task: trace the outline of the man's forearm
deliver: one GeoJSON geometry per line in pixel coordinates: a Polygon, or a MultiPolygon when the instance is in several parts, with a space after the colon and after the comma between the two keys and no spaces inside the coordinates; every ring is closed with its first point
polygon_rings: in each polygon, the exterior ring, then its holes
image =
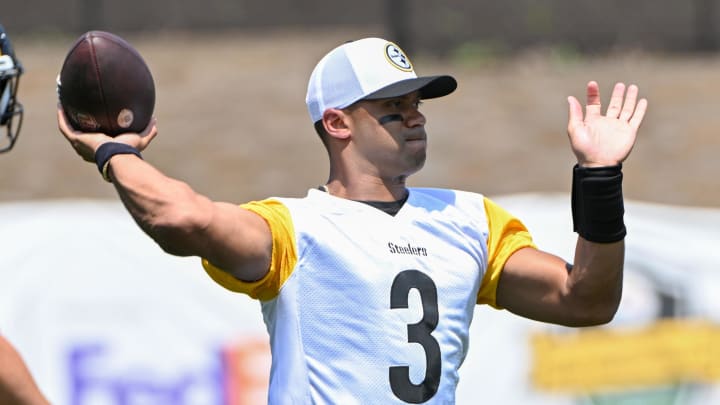
{"type": "Polygon", "coordinates": [[[181,256],[195,255],[199,254],[196,244],[203,241],[195,241],[198,229],[202,229],[210,220],[212,209],[210,201],[194,192],[186,183],[170,178],[146,162],[131,155],[119,155],[112,158],[110,176],[122,202],[137,224],[167,252],[181,256]],[[201,207],[208,204],[206,208],[201,207]]]}
{"type": "Polygon", "coordinates": [[[568,278],[568,290],[574,302],[580,303],[594,323],[606,323],[613,319],[618,307],[622,293],[625,243],[621,241],[610,243],[602,243],[590,242],[579,236],[576,246],[574,263],[568,278]]]}

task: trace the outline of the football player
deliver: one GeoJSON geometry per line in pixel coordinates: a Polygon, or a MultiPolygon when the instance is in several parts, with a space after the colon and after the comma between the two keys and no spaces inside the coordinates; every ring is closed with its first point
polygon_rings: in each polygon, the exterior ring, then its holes
{"type": "Polygon", "coordinates": [[[0,153],[8,151],[12,149],[18,137],[22,123],[23,113],[23,106],[17,100],[17,95],[19,79],[23,72],[22,66],[15,55],[9,39],[5,31],[4,27],[0,24],[0,126],[5,127],[5,134],[0,135],[0,153]]]}
{"type": "MultiPolygon", "coordinates": [[[[647,107],[647,100],[638,98],[638,86],[616,83],[606,110],[602,112],[598,83],[587,83],[585,112],[576,97],[568,97],[568,137],[577,162],[573,169],[572,216],[578,237],[573,263],[537,248],[523,222],[482,194],[444,188],[407,187],[406,179],[421,169],[425,162],[428,136],[420,101],[449,95],[458,85],[451,75],[417,76],[408,56],[394,43],[378,38],[367,38],[342,44],[320,60],[310,77],[306,99],[309,115],[330,159],[329,179],[322,186],[309,189],[305,198],[272,198],[240,205],[213,201],[158,170],[139,155],[158,133],[154,122],[142,133],[111,136],[74,132],[59,108],[59,128],[78,153],[87,161],[94,161],[105,179],[113,183],[123,203],[140,226],[169,254],[202,257],[205,270],[223,287],[259,299],[270,336],[272,359],[268,402],[272,404],[326,403],[355,404],[454,403],[459,368],[467,354],[470,324],[476,304],[487,304],[533,320],[572,326],[605,324],[613,318],[621,297],[625,231],[622,189],[622,163],[629,155],[647,107]]],[[[464,135],[482,139],[482,127],[464,135]]],[[[498,166],[495,173],[500,181],[506,173],[498,166]]]]}
{"type": "MultiPolygon", "coordinates": [[[[22,357],[16,349],[7,339],[0,335],[0,405],[45,405],[49,404],[37,385],[22,357]]],[[[23,109],[16,99],[19,78],[22,73],[22,68],[14,53],[8,37],[3,26],[0,24],[0,125],[7,127],[6,138],[0,144],[0,152],[7,152],[13,147],[18,135],[22,119],[23,109]]]]}

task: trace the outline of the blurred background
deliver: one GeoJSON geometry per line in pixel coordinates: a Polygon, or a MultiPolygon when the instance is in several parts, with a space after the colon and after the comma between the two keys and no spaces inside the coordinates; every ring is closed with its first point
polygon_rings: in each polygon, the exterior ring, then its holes
{"type": "Polygon", "coordinates": [[[459,79],[459,89],[451,97],[426,102],[431,155],[425,169],[411,179],[414,185],[438,185],[468,189],[493,195],[523,191],[569,191],[570,168],[574,159],[566,142],[567,95],[583,98],[586,81],[598,80],[605,102],[616,80],[637,84],[651,104],[633,155],[627,162],[625,194],[632,199],[682,205],[719,206],[718,164],[720,116],[716,112],[719,30],[717,1],[658,2],[524,1],[506,3],[461,1],[452,3],[369,0],[362,2],[292,1],[288,0],[176,2],[78,0],[59,2],[28,0],[3,4],[1,18],[26,69],[20,84],[20,99],[27,107],[22,137],[15,150],[0,160],[0,200],[93,197],[113,198],[115,192],[65,146],[55,126],[55,79],[68,48],[80,34],[91,29],[109,30],[127,38],[142,53],[155,76],[157,91],[156,113],[161,134],[147,154],[152,163],[218,200],[241,201],[279,194],[299,195],[327,178],[326,155],[312,128],[303,103],[308,76],[319,58],[342,41],[367,36],[380,36],[398,42],[412,57],[419,74],[450,73],[459,79]]]}
{"type": "Polygon", "coordinates": [[[575,162],[566,137],[568,95],[583,99],[587,81],[598,80],[605,103],[615,82],[636,83],[650,104],[635,149],[624,166],[629,234],[626,290],[618,320],[607,327],[576,330],[539,325],[502,312],[478,308],[458,403],[477,403],[477,389],[495,404],[720,404],[720,355],[713,349],[720,313],[717,245],[720,241],[720,116],[717,112],[720,82],[720,5],[718,0],[604,2],[557,0],[537,2],[367,0],[362,2],[305,0],[107,1],[2,0],[0,18],[25,69],[20,81],[19,99],[26,111],[16,148],[0,157],[0,240],[7,256],[0,263],[0,331],[16,344],[56,404],[225,404],[258,403],[254,393],[263,389],[267,343],[256,302],[224,291],[207,281],[196,261],[168,257],[137,229],[118,203],[113,187],[101,179],[95,167],[78,158],[57,130],[55,80],[69,46],[86,30],[106,30],[123,36],[142,53],[156,81],[159,135],[144,155],[145,159],[213,199],[239,203],[275,195],[299,196],[327,179],[326,154],[311,125],[304,103],[307,80],[317,60],[343,41],[376,35],[397,42],[411,57],[418,74],[453,74],[459,81],[459,89],[448,97],[428,101],[422,106],[428,119],[429,157],[424,169],[410,179],[411,185],[456,188],[479,192],[503,202],[527,223],[542,248],[571,259],[573,237],[569,216],[570,169],[575,162]]]}

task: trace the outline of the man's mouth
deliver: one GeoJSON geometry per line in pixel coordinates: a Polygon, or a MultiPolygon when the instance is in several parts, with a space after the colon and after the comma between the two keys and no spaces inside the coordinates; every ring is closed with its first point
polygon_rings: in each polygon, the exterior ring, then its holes
{"type": "Polygon", "coordinates": [[[406,143],[407,142],[420,141],[426,141],[426,136],[423,134],[418,134],[416,135],[410,135],[405,138],[406,143]]]}

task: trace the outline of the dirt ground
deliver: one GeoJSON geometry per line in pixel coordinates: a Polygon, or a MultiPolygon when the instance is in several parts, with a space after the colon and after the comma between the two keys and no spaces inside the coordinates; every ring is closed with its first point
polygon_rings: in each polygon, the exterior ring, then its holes
{"type": "MultiPolygon", "coordinates": [[[[418,54],[413,60],[419,74],[451,73],[459,80],[459,91],[446,98],[427,101],[423,108],[428,118],[429,158],[425,168],[411,179],[411,185],[452,187],[481,192],[490,196],[512,193],[543,191],[569,192],[570,169],[574,160],[566,139],[567,95],[583,97],[586,81],[598,80],[605,101],[615,80],[637,83],[650,106],[635,149],[625,165],[625,196],[630,199],[670,204],[720,207],[720,100],[720,56],[659,56],[635,52],[590,58],[561,58],[549,50],[537,50],[501,60],[440,61],[418,54]]],[[[146,159],[171,176],[179,178],[213,199],[240,202],[274,195],[301,196],[310,187],[323,183],[327,176],[326,155],[309,122],[304,103],[306,81],[315,62],[328,50],[347,39],[376,34],[357,30],[350,32],[279,32],[256,34],[189,35],[171,34],[127,38],[141,51],[153,72],[157,88],[156,114],[161,134],[144,154],[146,159]]],[[[77,157],[57,130],[55,116],[55,79],[65,54],[75,37],[13,38],[17,54],[27,69],[21,80],[20,97],[26,111],[22,134],[14,151],[0,157],[0,201],[67,198],[116,198],[112,186],[102,180],[94,166],[77,157]]]]}

